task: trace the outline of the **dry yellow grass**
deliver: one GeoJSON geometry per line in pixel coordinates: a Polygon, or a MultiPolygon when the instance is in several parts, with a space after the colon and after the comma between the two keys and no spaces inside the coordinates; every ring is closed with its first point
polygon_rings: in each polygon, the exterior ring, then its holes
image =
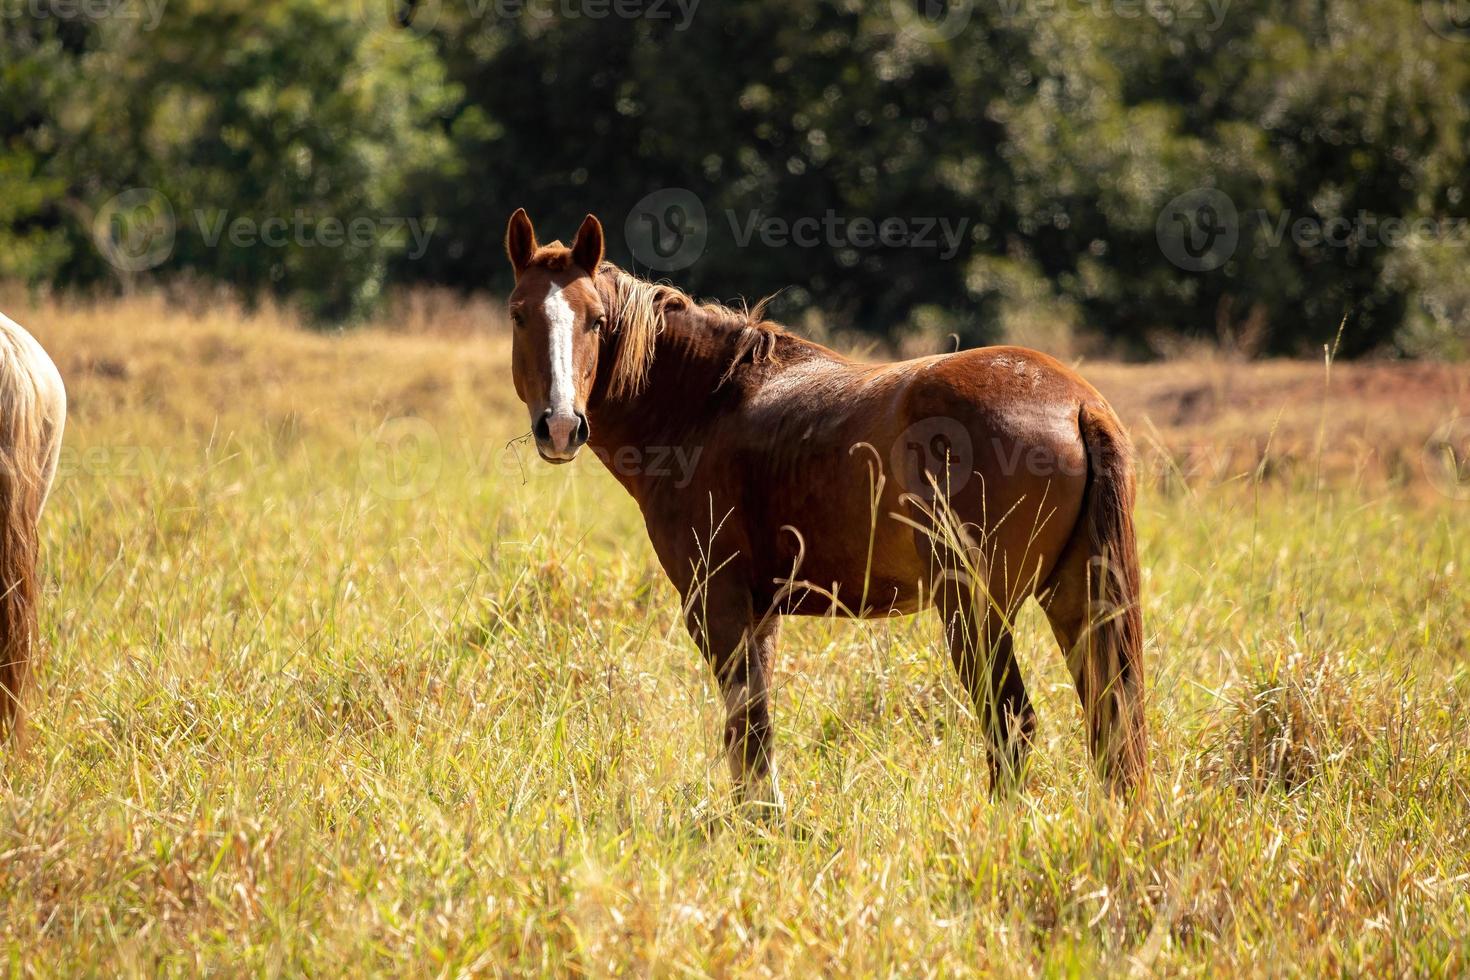
{"type": "MultiPolygon", "coordinates": [[[[1255,472],[1264,462],[1267,479],[1309,485],[1320,473],[1340,485],[1366,490],[1390,488],[1427,489],[1425,445],[1457,419],[1470,417],[1470,366],[1427,362],[1340,362],[1333,365],[1329,384],[1323,364],[1297,361],[1242,362],[1225,359],[1201,359],[1153,365],[1101,364],[1084,369],[1131,426],[1147,467],[1159,478],[1166,473],[1198,483],[1220,482],[1255,472]]],[[[1463,451],[1470,448],[1470,425],[1454,431],[1463,451]]]]}
{"type": "MultiPolygon", "coordinates": [[[[1330,436],[1319,488],[1314,468],[1231,467],[1222,481],[1157,479],[1140,504],[1154,751],[1154,790],[1131,815],[1102,797],[1089,772],[1075,699],[1039,615],[1024,616],[1018,648],[1043,729],[1025,792],[991,803],[979,739],[928,616],[870,627],[814,619],[789,632],[778,668],[777,727],[790,822],[765,829],[728,818],[716,691],[687,639],[631,504],[591,459],[553,471],[508,442],[526,429],[509,383],[505,333],[460,314],[448,336],[426,327],[451,307],[422,301],[410,324],[331,337],[300,332],[287,318],[214,304],[184,312],[143,296],[117,303],[10,305],[55,355],[73,395],[65,467],[45,522],[46,656],[36,676],[28,743],[0,768],[0,949],[18,974],[225,972],[807,974],[1464,972],[1470,931],[1470,763],[1466,501],[1431,491],[1413,465],[1360,480],[1330,436]]],[[[1232,366],[1229,391],[1279,389],[1294,431],[1312,439],[1350,414],[1336,402],[1287,395],[1286,378],[1322,380],[1313,365],[1232,366]]],[[[1193,377],[1189,365],[1090,371],[1143,431],[1131,393],[1193,377]]],[[[1218,401],[1220,438],[1266,438],[1277,412],[1266,393],[1252,415],[1234,395],[1218,401]]],[[[1211,438],[1215,420],[1191,430],[1155,418],[1162,442],[1211,438]]],[[[1453,383],[1420,407],[1425,423],[1455,410],[1453,383]]],[[[1423,440],[1414,414],[1397,443],[1415,465],[1423,440]]]]}

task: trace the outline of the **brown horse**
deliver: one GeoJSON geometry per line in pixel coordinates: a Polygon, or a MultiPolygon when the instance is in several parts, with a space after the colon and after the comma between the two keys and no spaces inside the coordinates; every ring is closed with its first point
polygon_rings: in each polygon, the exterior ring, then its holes
{"type": "Polygon", "coordinates": [[[1129,442],[1115,414],[1092,386],[1047,355],[1012,347],[993,347],[891,364],[860,364],[763,320],[761,313],[697,303],[672,286],[642,281],[605,261],[602,225],[589,214],[570,249],[558,242],[540,247],[524,209],[510,218],[505,245],[517,279],[511,298],[514,389],[528,408],[537,450],[547,462],[566,463],[588,444],[638,503],[660,565],[683,597],[687,628],[715,672],[726,706],[725,745],[738,796],[754,805],[781,806],[772,758],[771,675],[780,618],[786,614],[879,617],[938,607],[952,659],[986,730],[993,789],[1021,770],[1036,720],[1013,655],[1011,625],[1018,606],[1030,595],[1040,599],[1080,692],[1096,766],[1111,787],[1133,787],[1145,776],[1146,748],[1139,578],[1133,522],[1134,480],[1129,442]],[[648,464],[671,455],[695,463],[692,474],[648,464]]]}

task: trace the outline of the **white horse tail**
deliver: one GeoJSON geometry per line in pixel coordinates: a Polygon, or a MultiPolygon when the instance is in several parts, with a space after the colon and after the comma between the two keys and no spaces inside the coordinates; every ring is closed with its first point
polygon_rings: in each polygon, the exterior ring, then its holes
{"type": "Polygon", "coordinates": [[[0,742],[17,729],[22,721],[21,698],[38,642],[38,584],[39,517],[56,471],[65,412],[65,392],[54,364],[30,334],[0,314],[0,742]]]}

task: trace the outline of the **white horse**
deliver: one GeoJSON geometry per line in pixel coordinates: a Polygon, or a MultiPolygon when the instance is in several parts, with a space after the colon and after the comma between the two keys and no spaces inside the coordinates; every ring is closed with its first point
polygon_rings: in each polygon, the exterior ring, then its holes
{"type": "Polygon", "coordinates": [[[39,518],[58,468],[67,399],[62,379],[53,361],[30,333],[0,313],[0,742],[18,727],[21,717],[21,696],[37,640],[39,518]]]}

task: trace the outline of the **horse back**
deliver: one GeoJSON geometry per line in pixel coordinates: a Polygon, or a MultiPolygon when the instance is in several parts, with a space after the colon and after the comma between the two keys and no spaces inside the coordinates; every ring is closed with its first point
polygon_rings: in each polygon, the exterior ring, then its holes
{"type": "Polygon", "coordinates": [[[1086,457],[1077,426],[1080,405],[1101,397],[1068,368],[1045,355],[1018,348],[996,347],[877,366],[812,355],[765,371],[726,419],[711,427],[705,493],[725,506],[759,597],[792,602],[792,581],[807,583],[789,611],[823,613],[836,602],[847,611],[873,615],[914,611],[942,561],[933,530],[942,513],[975,530],[1000,578],[1012,583],[1045,574],[1077,521],[1086,481],[1086,457]]]}

